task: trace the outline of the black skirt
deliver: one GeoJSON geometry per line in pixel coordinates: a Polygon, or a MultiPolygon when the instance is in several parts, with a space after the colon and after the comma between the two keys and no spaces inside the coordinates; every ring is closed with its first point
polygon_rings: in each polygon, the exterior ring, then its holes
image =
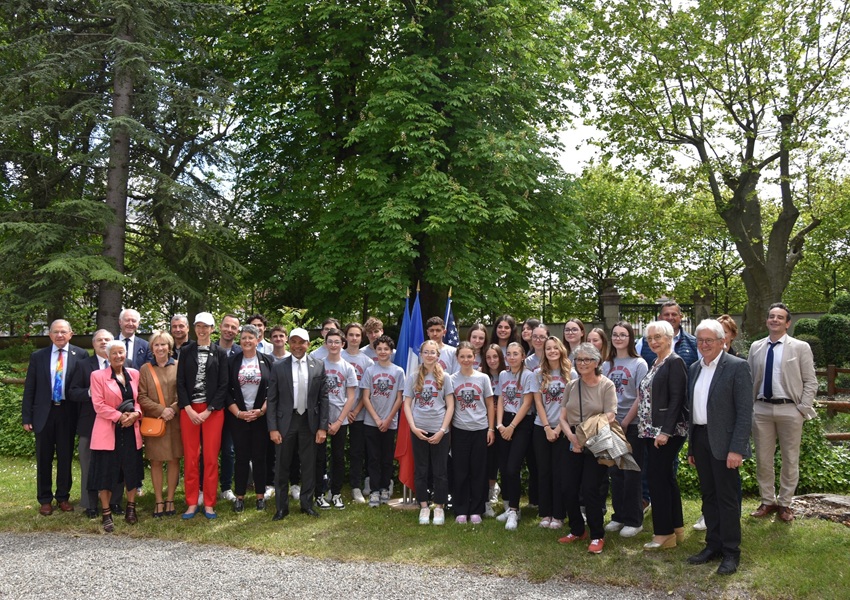
{"type": "Polygon", "coordinates": [[[124,483],[125,489],[130,490],[140,487],[144,477],[144,467],[141,449],[136,448],[135,426],[126,428],[116,423],[115,430],[115,450],[92,450],[92,454],[88,480],[89,491],[98,492],[102,490],[112,490],[120,483],[124,483]]]}

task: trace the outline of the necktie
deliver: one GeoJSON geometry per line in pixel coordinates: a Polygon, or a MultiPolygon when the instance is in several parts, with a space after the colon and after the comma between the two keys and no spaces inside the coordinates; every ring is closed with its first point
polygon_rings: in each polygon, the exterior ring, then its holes
{"type": "Polygon", "coordinates": [[[772,399],[772,383],[774,359],[774,346],[781,342],[768,342],[768,348],[766,360],[764,380],[764,397],[768,400],[772,399]]]}
{"type": "Polygon", "coordinates": [[[54,377],[52,399],[54,404],[60,404],[62,400],[62,394],[64,370],[64,364],[63,355],[64,349],[58,349],[58,355],[54,377]]]}
{"type": "Polygon", "coordinates": [[[298,366],[297,371],[298,375],[296,401],[296,409],[299,415],[303,415],[306,409],[306,397],[307,393],[306,382],[306,377],[303,371],[304,369],[304,358],[296,361],[298,366]]]}

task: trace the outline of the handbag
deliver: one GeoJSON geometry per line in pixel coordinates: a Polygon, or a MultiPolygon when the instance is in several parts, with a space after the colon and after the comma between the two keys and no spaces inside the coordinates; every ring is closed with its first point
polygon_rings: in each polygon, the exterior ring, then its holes
{"type": "MultiPolygon", "coordinates": [[[[165,434],[166,428],[166,423],[161,417],[151,417],[143,416],[140,425],[140,432],[143,437],[161,437],[165,434]]],[[[165,407],[164,397],[159,380],[153,368],[148,364],[147,366],[155,385],[160,403],[165,407]]]]}

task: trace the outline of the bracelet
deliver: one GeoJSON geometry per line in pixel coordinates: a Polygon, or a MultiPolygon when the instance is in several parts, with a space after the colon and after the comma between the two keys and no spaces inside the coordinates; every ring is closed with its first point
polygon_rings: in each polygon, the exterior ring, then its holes
{"type": "Polygon", "coordinates": [[[511,427],[513,429],[515,429],[515,424],[513,422],[508,426],[511,427]]]}
{"type": "Polygon", "coordinates": [[[489,433],[490,432],[494,432],[496,430],[493,428],[488,428],[489,433]]]}
{"type": "Polygon", "coordinates": [[[500,430],[504,428],[504,425],[500,423],[496,427],[496,429],[500,430]]]}
{"type": "Polygon", "coordinates": [[[240,419],[241,411],[238,410],[236,416],[237,419],[240,419]]]}

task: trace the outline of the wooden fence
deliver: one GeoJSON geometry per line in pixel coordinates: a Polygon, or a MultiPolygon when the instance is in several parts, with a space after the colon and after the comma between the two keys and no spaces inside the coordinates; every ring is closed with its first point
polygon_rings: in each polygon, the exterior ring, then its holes
{"type": "MultiPolygon", "coordinates": [[[[826,409],[827,418],[829,418],[840,412],[850,413],[850,401],[845,400],[839,401],[835,400],[835,397],[840,394],[850,394],[850,388],[842,388],[837,386],[837,378],[839,374],[850,374],[850,369],[846,368],[838,368],[834,365],[830,365],[824,370],[815,371],[818,377],[825,377],[827,381],[827,385],[826,390],[818,390],[817,395],[822,397],[825,396],[826,400],[818,400],[818,405],[826,409]]],[[[824,435],[829,441],[846,441],[850,440],[850,432],[835,432],[824,435]]]]}

